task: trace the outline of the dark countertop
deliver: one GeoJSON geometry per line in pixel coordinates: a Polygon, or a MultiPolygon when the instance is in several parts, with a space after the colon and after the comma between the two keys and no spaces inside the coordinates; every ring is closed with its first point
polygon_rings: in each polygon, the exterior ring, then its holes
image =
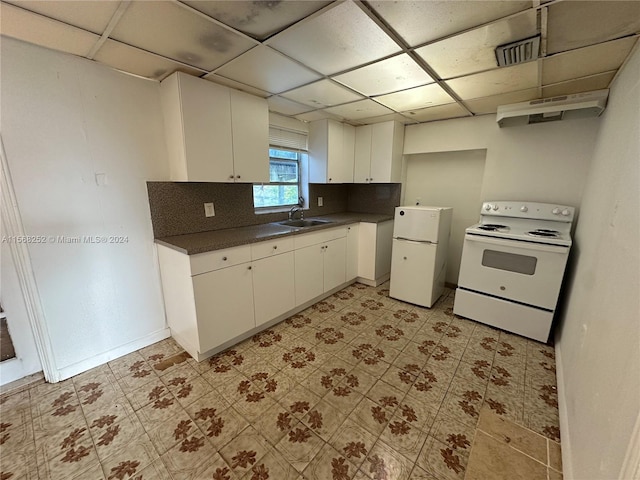
{"type": "Polygon", "coordinates": [[[156,238],[155,242],[186,254],[191,255],[263,241],[283,236],[301,234],[353,223],[363,222],[368,223],[378,223],[394,219],[391,215],[344,212],[343,213],[311,217],[311,219],[327,220],[331,222],[323,225],[301,228],[294,228],[280,225],[276,223],[271,223],[212,231],[166,237],[156,238]]]}

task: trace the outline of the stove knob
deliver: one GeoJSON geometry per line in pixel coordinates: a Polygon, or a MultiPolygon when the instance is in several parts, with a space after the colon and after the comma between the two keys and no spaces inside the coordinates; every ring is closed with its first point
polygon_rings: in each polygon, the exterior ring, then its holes
{"type": "Polygon", "coordinates": [[[555,208],[552,210],[552,214],[557,215],[561,213],[561,210],[559,208],[555,208]]]}
{"type": "Polygon", "coordinates": [[[564,216],[568,216],[570,215],[570,211],[567,209],[565,209],[560,213],[564,216]]]}
{"type": "Polygon", "coordinates": [[[499,209],[499,206],[497,205],[493,205],[492,208],[495,212],[496,211],[499,209]]]}
{"type": "Polygon", "coordinates": [[[488,211],[492,209],[490,208],[492,208],[490,204],[486,204],[484,207],[485,210],[488,211]]]}
{"type": "Polygon", "coordinates": [[[520,209],[521,212],[526,212],[528,211],[528,207],[526,206],[522,206],[520,209]]]}

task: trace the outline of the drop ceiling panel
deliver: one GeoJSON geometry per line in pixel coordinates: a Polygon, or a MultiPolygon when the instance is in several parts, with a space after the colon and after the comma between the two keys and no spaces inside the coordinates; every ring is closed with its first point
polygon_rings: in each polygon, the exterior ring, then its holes
{"type": "Polygon", "coordinates": [[[60,21],[101,35],[121,2],[117,1],[95,1],[91,2],[81,1],[58,1],[23,1],[19,2],[13,1],[8,2],[37,13],[60,21]]]}
{"type": "Polygon", "coordinates": [[[578,49],[548,57],[543,60],[543,85],[547,85],[599,73],[618,69],[624,61],[637,41],[637,36],[625,38],[578,49]]]}
{"type": "Polygon", "coordinates": [[[382,96],[376,97],[377,101],[396,111],[401,112],[437,105],[449,103],[455,100],[449,95],[437,83],[424,86],[418,87],[382,96]]]}
{"type": "Polygon", "coordinates": [[[348,120],[355,120],[363,118],[372,117],[393,113],[391,110],[369,99],[325,109],[328,113],[340,116],[348,120]]]}
{"type": "Polygon", "coordinates": [[[397,121],[404,124],[412,123],[416,123],[416,122],[398,113],[388,114],[379,116],[363,118],[359,119],[358,123],[365,125],[379,123],[389,121],[397,121]]]}
{"type": "Polygon", "coordinates": [[[312,109],[311,107],[283,98],[279,96],[272,96],[267,99],[270,111],[290,116],[295,115],[306,112],[312,109]]]}
{"type": "Polygon", "coordinates": [[[423,47],[416,51],[436,72],[443,79],[460,76],[491,69],[497,67],[495,52],[497,46],[531,37],[537,34],[536,15],[535,10],[530,10],[521,14],[449,38],[423,47]]]}
{"type": "Polygon", "coordinates": [[[495,95],[503,93],[536,87],[538,83],[538,67],[537,62],[530,62],[522,64],[458,78],[446,82],[463,100],[495,95]]]}
{"type": "Polygon", "coordinates": [[[128,72],[148,78],[160,80],[177,70],[187,73],[194,76],[199,76],[203,73],[197,70],[133,47],[108,39],[101,47],[94,57],[94,60],[122,71],[128,72]]]}
{"type": "Polygon", "coordinates": [[[518,91],[470,100],[464,102],[473,113],[479,115],[483,114],[496,113],[498,106],[505,105],[527,101],[539,98],[538,95],[538,88],[532,88],[526,90],[518,91]]]}
{"type": "Polygon", "coordinates": [[[272,93],[278,93],[318,80],[321,76],[293,61],[276,51],[264,45],[260,45],[245,53],[223,66],[214,73],[272,93]]]}
{"type": "Polygon", "coordinates": [[[640,32],[640,1],[564,1],[549,6],[547,48],[550,54],[599,43],[634,33],[640,32]]]}
{"type": "Polygon", "coordinates": [[[183,1],[188,5],[256,39],[263,40],[311,14],[327,5],[331,1],[314,1],[308,0],[304,1],[290,0],[286,2],[274,1],[208,1],[183,1]]]}
{"type": "Polygon", "coordinates": [[[426,42],[435,40],[524,10],[532,7],[532,1],[423,1],[393,1],[382,0],[370,2],[373,7],[403,38],[409,45],[414,47],[426,42]]]}
{"type": "Polygon", "coordinates": [[[111,37],[120,41],[208,71],[220,66],[255,45],[253,41],[216,24],[196,13],[192,12],[176,3],[150,1],[152,2],[132,2],[112,32],[111,37]]]}
{"type": "Polygon", "coordinates": [[[328,75],[371,62],[400,51],[398,45],[389,37],[354,3],[349,1],[340,4],[307,21],[301,22],[267,41],[270,46],[322,73],[328,75]]]}
{"type": "Polygon", "coordinates": [[[357,100],[362,98],[362,96],[328,79],[326,79],[283,93],[281,96],[315,108],[320,108],[337,105],[357,100]]]}
{"type": "Polygon", "coordinates": [[[0,5],[2,34],[13,38],[52,49],[81,56],[87,55],[100,37],[85,31],[11,5],[4,3],[0,5]]]}
{"type": "Polygon", "coordinates": [[[615,72],[605,72],[605,73],[561,83],[541,88],[543,98],[553,97],[560,95],[566,95],[608,88],[615,75],[615,72]]]}
{"type": "Polygon", "coordinates": [[[433,79],[407,54],[402,54],[335,77],[335,80],[359,92],[369,96],[384,94],[431,83],[433,79]]]}
{"type": "Polygon", "coordinates": [[[265,98],[269,97],[271,94],[267,92],[239,82],[212,73],[204,76],[203,78],[218,84],[223,85],[258,96],[265,98]]]}
{"type": "Polygon", "coordinates": [[[469,115],[457,102],[448,104],[437,106],[406,112],[405,115],[410,118],[418,122],[425,122],[467,116],[469,115]]]}
{"type": "Polygon", "coordinates": [[[299,114],[294,117],[300,120],[310,122],[318,120],[326,119],[327,118],[332,119],[341,120],[341,118],[334,115],[332,115],[327,112],[323,110],[316,110],[310,112],[299,114]]]}

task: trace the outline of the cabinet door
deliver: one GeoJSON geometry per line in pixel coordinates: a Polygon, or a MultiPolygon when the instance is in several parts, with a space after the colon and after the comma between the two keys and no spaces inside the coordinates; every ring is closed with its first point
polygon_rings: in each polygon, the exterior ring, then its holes
{"type": "Polygon", "coordinates": [[[268,131],[268,106],[266,100],[252,95],[237,91],[231,89],[230,93],[234,172],[236,182],[251,183],[269,182],[268,131]]]}
{"type": "Polygon", "coordinates": [[[359,235],[359,224],[354,224],[347,227],[346,267],[346,281],[355,279],[358,275],[358,257],[359,235]]]}
{"type": "Polygon", "coordinates": [[[208,182],[222,182],[229,181],[229,176],[233,174],[233,156],[231,139],[232,131],[229,89],[215,84],[211,82],[184,74],[179,74],[179,91],[182,119],[182,131],[184,138],[187,178],[181,180],[208,182]]]}
{"type": "Polygon", "coordinates": [[[384,122],[372,125],[371,154],[371,170],[370,181],[374,183],[387,183],[391,181],[392,157],[394,122],[384,122]]]}
{"type": "Polygon", "coordinates": [[[371,147],[372,125],[366,125],[357,127],[356,126],[355,133],[354,171],[354,183],[369,183],[371,164],[371,147]]]}
{"type": "Polygon", "coordinates": [[[311,246],[295,250],[295,293],[296,305],[300,305],[320,295],[324,292],[323,272],[324,268],[323,262],[324,258],[323,251],[324,253],[323,245],[311,245],[311,246]]]}
{"type": "Polygon", "coordinates": [[[324,244],[324,290],[325,292],[345,282],[346,280],[346,256],[347,238],[343,237],[331,241],[324,244]]]}
{"type": "Polygon", "coordinates": [[[253,281],[255,321],[257,327],[273,319],[295,307],[294,258],[294,252],[287,253],[265,258],[253,262],[253,281]]]}
{"type": "Polygon", "coordinates": [[[198,323],[200,353],[203,353],[228,341],[250,330],[255,327],[253,299],[252,274],[249,263],[236,266],[199,275],[192,277],[198,323]]]}
{"type": "Polygon", "coordinates": [[[335,180],[340,183],[353,183],[354,179],[354,160],[355,138],[355,127],[347,124],[342,124],[342,150],[341,154],[337,160],[337,172],[335,180]]]}
{"type": "Polygon", "coordinates": [[[327,178],[326,183],[341,183],[344,176],[343,156],[344,150],[343,125],[339,122],[330,120],[328,121],[327,138],[327,178]]]}

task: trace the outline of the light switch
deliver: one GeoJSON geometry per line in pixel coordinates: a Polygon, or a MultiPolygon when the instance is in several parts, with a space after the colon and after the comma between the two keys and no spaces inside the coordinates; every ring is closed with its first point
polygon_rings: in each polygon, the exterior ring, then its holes
{"type": "Polygon", "coordinates": [[[204,204],[205,216],[207,217],[211,217],[215,216],[214,205],[212,202],[210,203],[206,203],[204,204]]]}
{"type": "Polygon", "coordinates": [[[317,203],[319,207],[322,207],[323,205],[323,197],[319,196],[317,199],[317,203]]]}

